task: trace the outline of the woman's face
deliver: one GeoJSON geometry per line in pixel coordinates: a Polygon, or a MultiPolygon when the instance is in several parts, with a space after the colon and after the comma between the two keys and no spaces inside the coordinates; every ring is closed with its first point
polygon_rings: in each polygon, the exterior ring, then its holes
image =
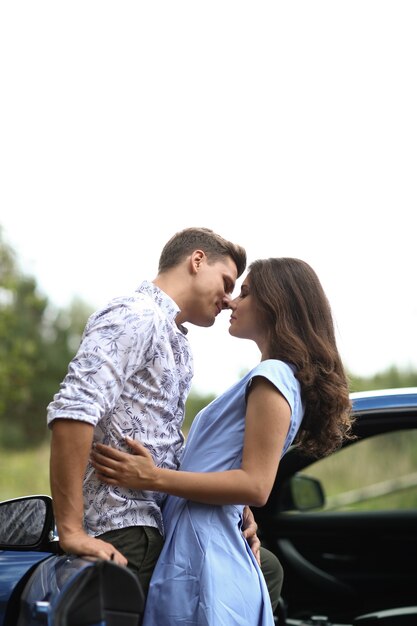
{"type": "Polygon", "coordinates": [[[232,336],[245,339],[250,339],[256,342],[261,352],[265,346],[267,337],[266,328],[262,315],[258,308],[254,297],[251,293],[250,280],[250,274],[248,274],[241,286],[241,291],[239,296],[230,302],[229,307],[232,311],[229,332],[232,336]]]}

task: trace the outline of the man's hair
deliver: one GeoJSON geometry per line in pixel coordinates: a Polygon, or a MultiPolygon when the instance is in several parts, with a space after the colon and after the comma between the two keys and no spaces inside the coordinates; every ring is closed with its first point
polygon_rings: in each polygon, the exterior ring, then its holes
{"type": "Polygon", "coordinates": [[[244,248],[225,239],[208,228],[203,228],[191,227],[178,232],[166,243],[160,255],[158,271],[161,273],[176,266],[195,250],[199,249],[203,250],[207,257],[209,263],[213,263],[226,257],[230,257],[234,262],[237,268],[237,277],[241,276],[246,267],[247,256],[244,248]]]}

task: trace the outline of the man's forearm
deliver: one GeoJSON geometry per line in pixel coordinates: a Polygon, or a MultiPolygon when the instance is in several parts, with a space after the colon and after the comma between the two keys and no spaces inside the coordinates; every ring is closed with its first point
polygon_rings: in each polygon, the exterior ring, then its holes
{"type": "Polygon", "coordinates": [[[52,426],[51,452],[50,459],[50,482],[56,522],[60,538],[83,529],[83,496],[82,485],[86,467],[91,449],[93,434],[93,427],[87,423],[71,420],[56,419],[52,426]]]}

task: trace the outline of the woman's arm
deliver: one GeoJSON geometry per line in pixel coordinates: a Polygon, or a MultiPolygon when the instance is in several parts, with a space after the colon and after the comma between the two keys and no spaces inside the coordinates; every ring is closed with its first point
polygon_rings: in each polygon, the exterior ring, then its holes
{"type": "Polygon", "coordinates": [[[135,489],[159,491],[199,502],[210,504],[244,504],[262,506],[266,503],[273,485],[290,422],[290,408],[287,402],[272,383],[262,377],[256,377],[252,383],[247,403],[243,457],[241,469],[218,472],[200,473],[165,469],[155,466],[149,453],[143,446],[132,440],[127,440],[135,454],[130,455],[98,443],[92,457],[92,462],[100,478],[105,482],[135,489]]]}

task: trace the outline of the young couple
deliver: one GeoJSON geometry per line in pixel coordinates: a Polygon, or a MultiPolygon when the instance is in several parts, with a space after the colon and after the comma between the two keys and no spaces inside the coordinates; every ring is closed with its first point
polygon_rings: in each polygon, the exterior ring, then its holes
{"type": "Polygon", "coordinates": [[[281,584],[279,563],[271,553],[259,547],[254,519],[247,505],[262,506],[269,497],[282,455],[294,441],[309,454],[325,455],[350,435],[351,421],[347,381],[336,344],[330,307],[316,274],[305,261],[289,258],[271,258],[252,262],[236,299],[231,296],[237,279],[246,269],[246,253],[241,247],[204,228],[189,228],[175,234],[162,249],[156,279],[143,282],[134,294],[114,300],[89,318],[79,349],[58,392],[48,408],[48,423],[51,428],[51,488],[60,543],[65,552],[113,560],[136,571],[147,596],[143,626],[184,624],[206,626],[243,624],[273,626],[273,609],[281,584]],[[186,401],[194,371],[185,322],[210,327],[223,309],[230,310],[230,334],[255,341],[260,351],[260,362],[243,378],[199,413],[192,425],[185,447],[181,429],[186,401]]]}

